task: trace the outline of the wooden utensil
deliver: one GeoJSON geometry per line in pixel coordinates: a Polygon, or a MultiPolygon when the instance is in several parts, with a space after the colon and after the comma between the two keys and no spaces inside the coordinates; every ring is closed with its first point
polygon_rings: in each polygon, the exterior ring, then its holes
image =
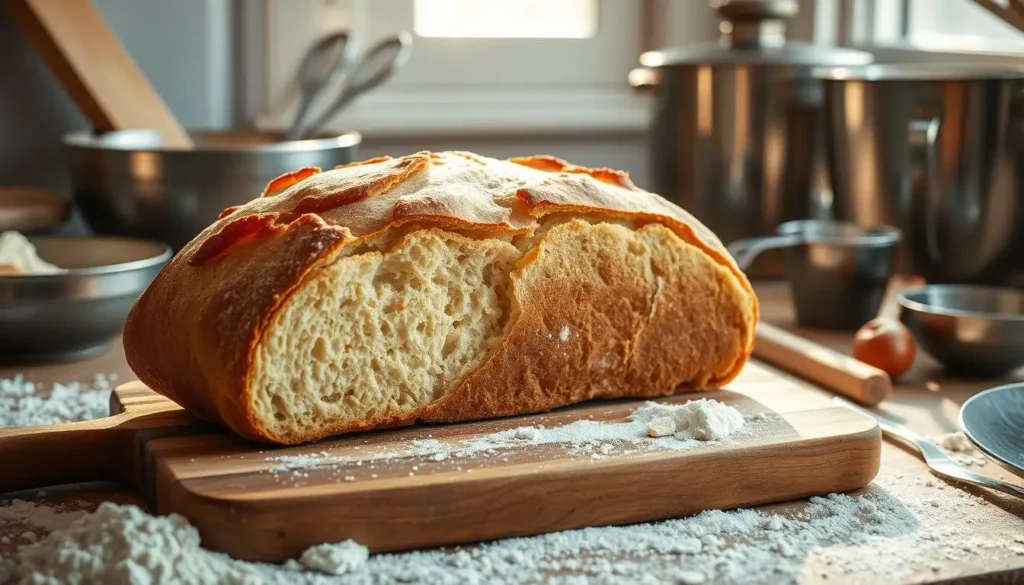
{"type": "Polygon", "coordinates": [[[691,449],[649,451],[619,444],[611,451],[571,449],[565,444],[530,444],[473,457],[452,456],[439,460],[424,454],[375,461],[373,453],[407,450],[416,438],[455,443],[522,426],[558,426],[581,420],[621,421],[644,401],[595,401],[545,414],[449,425],[424,426],[347,436],[308,445],[276,449],[249,443],[216,428],[199,423],[137,381],[115,389],[114,404],[125,411],[110,419],[45,427],[0,430],[0,488],[0,492],[74,481],[112,479],[136,486],[157,513],[179,512],[199,528],[204,546],[246,560],[281,561],[295,557],[311,545],[353,538],[377,551],[432,547],[591,526],[622,524],[682,516],[708,509],[754,505],[861,488],[873,479],[880,463],[880,430],[872,420],[823,400],[814,408],[814,395],[768,369],[751,362],[728,390],[667,398],[678,404],[699,396],[723,401],[749,414],[766,413],[764,419],[748,421],[748,431],[722,442],[691,449]],[[280,469],[288,458],[302,462],[326,456],[340,461],[317,468],[280,469]]]}
{"type": "Polygon", "coordinates": [[[159,131],[165,148],[193,148],[192,140],[179,123],[89,0],[10,0],[6,3],[14,20],[34,45],[75,102],[97,130],[149,129],[159,131]]]}
{"type": "Polygon", "coordinates": [[[892,390],[891,380],[885,372],[851,357],[769,324],[758,323],[753,356],[768,363],[851,399],[861,404],[872,406],[881,402],[892,390]]]}
{"type": "Polygon", "coordinates": [[[10,230],[26,232],[51,229],[59,226],[70,216],[70,201],[48,190],[25,187],[0,187],[0,232],[10,230]]]}
{"type": "Polygon", "coordinates": [[[899,320],[899,297],[906,290],[925,284],[924,278],[901,275],[894,275],[890,279],[876,318],[861,327],[855,335],[852,348],[852,355],[857,359],[883,370],[893,379],[897,379],[912,367],[916,354],[916,343],[910,331],[899,320]]]}
{"type": "Polygon", "coordinates": [[[980,6],[992,14],[1024,33],[1024,4],[1019,0],[1008,0],[1008,7],[1002,6],[994,0],[974,0],[976,4],[980,6]]]}

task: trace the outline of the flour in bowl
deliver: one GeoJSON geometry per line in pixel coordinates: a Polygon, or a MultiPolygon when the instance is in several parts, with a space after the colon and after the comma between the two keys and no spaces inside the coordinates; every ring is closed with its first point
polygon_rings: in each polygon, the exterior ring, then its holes
{"type": "Polygon", "coordinates": [[[35,275],[52,274],[66,272],[66,270],[44,261],[39,257],[33,244],[19,232],[12,231],[0,232],[0,275],[6,276],[35,275]]]}

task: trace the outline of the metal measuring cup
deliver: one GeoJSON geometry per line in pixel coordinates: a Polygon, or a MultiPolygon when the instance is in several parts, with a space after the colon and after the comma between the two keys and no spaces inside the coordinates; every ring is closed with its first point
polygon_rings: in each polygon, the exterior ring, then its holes
{"type": "Polygon", "coordinates": [[[856,330],[876,316],[893,270],[898,245],[902,236],[899,230],[889,226],[865,227],[845,222],[814,220],[785,222],[777,227],[777,236],[737,240],[727,247],[742,270],[746,270],[761,252],[773,249],[786,249],[786,271],[791,290],[798,325],[802,327],[851,331],[856,330]]]}

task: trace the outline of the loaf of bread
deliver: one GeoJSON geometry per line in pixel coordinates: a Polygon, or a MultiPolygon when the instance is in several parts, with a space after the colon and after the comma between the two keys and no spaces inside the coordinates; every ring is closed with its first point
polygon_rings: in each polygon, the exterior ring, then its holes
{"type": "Polygon", "coordinates": [[[144,383],[204,419],[222,423],[244,437],[263,442],[295,444],[347,432],[428,422],[458,421],[538,412],[593,398],[654,397],[683,390],[717,388],[737,376],[752,350],[758,307],[752,288],[716,236],[685,211],[635,186],[624,172],[579,167],[547,155],[501,161],[465,152],[418,153],[398,158],[381,157],[325,171],[308,167],[275,179],[258,199],[229,210],[179,252],[138,300],[128,318],[123,341],[130,366],[144,383]]]}

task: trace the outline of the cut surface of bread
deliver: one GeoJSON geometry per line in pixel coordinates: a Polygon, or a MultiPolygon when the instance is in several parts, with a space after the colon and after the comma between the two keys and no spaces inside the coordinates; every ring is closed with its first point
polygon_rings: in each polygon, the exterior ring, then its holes
{"type": "Polygon", "coordinates": [[[737,375],[751,352],[758,307],[748,282],[713,234],[681,209],[634,186],[623,172],[578,167],[548,156],[500,161],[467,153],[449,152],[376,159],[324,172],[307,168],[277,179],[257,200],[226,212],[176,256],[138,300],[126,323],[125,346],[130,365],[143,382],[205,419],[220,422],[246,438],[290,445],[341,433],[416,423],[466,420],[542,411],[592,398],[649,397],[722,386],[737,375]]]}

